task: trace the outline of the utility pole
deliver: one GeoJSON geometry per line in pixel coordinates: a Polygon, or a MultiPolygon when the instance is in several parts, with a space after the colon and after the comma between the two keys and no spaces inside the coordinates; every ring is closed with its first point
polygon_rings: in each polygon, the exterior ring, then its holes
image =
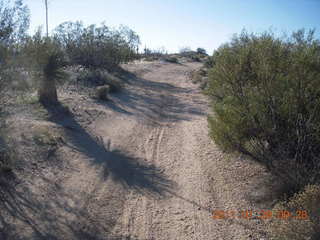
{"type": "Polygon", "coordinates": [[[48,38],[48,4],[47,0],[45,0],[46,15],[46,34],[48,38]]]}

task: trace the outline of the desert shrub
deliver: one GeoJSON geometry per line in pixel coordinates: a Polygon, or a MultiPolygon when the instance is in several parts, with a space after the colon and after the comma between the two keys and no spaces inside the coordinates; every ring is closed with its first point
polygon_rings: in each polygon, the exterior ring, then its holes
{"type": "Polygon", "coordinates": [[[107,85],[103,85],[105,86],[100,86],[96,88],[95,96],[94,97],[100,100],[108,100],[108,94],[110,91],[110,87],[107,85]]]}
{"type": "Polygon", "coordinates": [[[25,38],[29,25],[29,11],[28,9],[21,0],[13,2],[11,1],[0,0],[0,103],[1,101],[0,108],[0,178],[4,172],[12,171],[15,164],[15,152],[8,135],[7,128],[5,125],[5,120],[6,102],[4,98],[4,94],[12,84],[11,84],[21,72],[21,69],[17,60],[20,53],[19,48],[25,38]]]}
{"type": "Polygon", "coordinates": [[[48,37],[43,37],[40,29],[34,36],[28,38],[25,43],[23,47],[23,52],[25,56],[26,60],[26,66],[32,74],[35,80],[38,89],[39,101],[43,103],[56,103],[58,100],[56,86],[56,82],[64,79],[67,77],[64,71],[63,72],[63,67],[66,66],[66,62],[64,53],[59,44],[55,39],[48,37]]]}
{"type": "Polygon", "coordinates": [[[106,73],[104,73],[103,76],[104,76],[105,84],[109,86],[109,92],[112,93],[119,92],[124,86],[121,80],[118,78],[110,74],[106,73]]]}
{"type": "Polygon", "coordinates": [[[182,57],[187,58],[187,60],[192,61],[198,62],[202,62],[207,55],[206,53],[201,53],[201,52],[205,51],[204,49],[200,50],[200,54],[198,51],[194,51],[192,50],[188,47],[185,47],[180,49],[179,54],[182,57]]]}
{"type": "Polygon", "coordinates": [[[0,148],[0,175],[6,172],[8,172],[12,170],[13,168],[12,158],[8,148],[0,148]]]}
{"type": "Polygon", "coordinates": [[[175,63],[179,63],[179,61],[177,57],[169,56],[170,57],[166,57],[165,60],[166,62],[175,63]]]}
{"type": "Polygon", "coordinates": [[[301,192],[295,195],[291,198],[286,201],[283,201],[275,205],[272,212],[274,216],[271,220],[268,225],[268,230],[273,240],[281,239],[285,239],[300,240],[307,239],[305,240],[313,239],[315,240],[320,238],[320,205],[319,201],[320,197],[320,185],[309,185],[301,192]],[[284,219],[290,214],[296,216],[296,218],[292,218],[284,219]],[[302,211],[306,211],[305,213],[302,211]]]}
{"type": "Polygon", "coordinates": [[[112,29],[103,24],[99,27],[95,25],[91,25],[86,27],[80,22],[65,22],[57,27],[54,32],[55,39],[61,44],[69,59],[70,64],[75,65],[80,65],[90,69],[105,69],[112,70],[121,63],[131,61],[137,57],[136,51],[140,43],[139,36],[129,28],[122,26],[117,30],[112,29]]]}
{"type": "Polygon", "coordinates": [[[85,85],[90,86],[97,86],[108,85],[109,87],[109,92],[112,93],[120,91],[123,87],[123,83],[120,79],[104,70],[91,70],[83,69],[79,75],[77,79],[79,81],[85,83],[85,85]]]}
{"type": "Polygon", "coordinates": [[[5,122],[0,120],[0,170],[0,176],[5,173],[13,170],[16,164],[17,160],[17,155],[15,151],[14,145],[12,140],[9,136],[8,128],[7,127],[4,123],[5,122]]]}
{"type": "Polygon", "coordinates": [[[212,68],[214,64],[213,61],[213,57],[211,56],[207,56],[204,60],[204,66],[207,68],[212,68]]]}
{"type": "Polygon", "coordinates": [[[192,60],[196,62],[201,62],[201,60],[200,56],[196,55],[192,55],[190,56],[191,60],[192,60]]]}
{"type": "Polygon", "coordinates": [[[26,5],[21,0],[13,2],[12,1],[0,0],[0,92],[12,82],[18,76],[20,71],[19,64],[17,60],[17,56],[19,55],[19,46],[23,41],[26,35],[29,25],[29,11],[26,5]]]}
{"type": "Polygon", "coordinates": [[[100,74],[98,70],[94,71],[95,70],[81,69],[78,71],[77,82],[84,84],[84,85],[89,87],[96,86],[100,86],[104,84],[104,79],[102,79],[100,74]]]}
{"type": "Polygon", "coordinates": [[[143,60],[150,62],[154,61],[159,60],[159,57],[155,56],[147,56],[143,58],[145,59],[143,60]]]}
{"type": "Polygon", "coordinates": [[[209,81],[208,94],[213,100],[214,116],[209,117],[210,135],[220,147],[227,151],[236,151],[247,155],[266,166],[271,171],[292,187],[293,192],[308,184],[319,183],[320,165],[319,157],[320,149],[320,43],[314,36],[314,31],[307,32],[300,30],[287,39],[276,38],[272,33],[266,33],[259,35],[249,34],[244,32],[239,36],[235,36],[231,42],[220,47],[213,56],[214,67],[209,71],[209,81]]]}
{"type": "Polygon", "coordinates": [[[205,90],[207,88],[208,80],[208,76],[207,78],[208,73],[208,69],[204,67],[201,68],[197,70],[192,71],[189,76],[192,82],[192,83],[196,84],[199,83],[199,85],[200,89],[205,90]]]}
{"type": "Polygon", "coordinates": [[[203,48],[197,48],[197,53],[203,55],[207,55],[206,50],[203,48]]]}
{"type": "Polygon", "coordinates": [[[205,71],[201,68],[202,69],[194,70],[190,73],[190,78],[192,82],[193,83],[195,84],[201,82],[201,81],[204,76],[206,76],[206,75],[205,71]]]}
{"type": "Polygon", "coordinates": [[[8,154],[8,149],[4,141],[4,137],[2,131],[2,129],[0,129],[1,133],[0,131],[0,176],[3,171],[5,171],[11,169],[10,164],[11,166],[10,154],[8,154]]]}
{"type": "Polygon", "coordinates": [[[205,95],[206,94],[206,90],[208,85],[208,77],[202,77],[202,79],[200,83],[200,89],[204,90],[205,95]]]}
{"type": "Polygon", "coordinates": [[[151,49],[146,47],[144,48],[144,52],[141,57],[142,57],[147,61],[155,61],[161,59],[161,58],[164,59],[168,56],[166,49],[162,47],[162,48],[155,49],[151,49]]]}
{"type": "Polygon", "coordinates": [[[49,146],[54,147],[58,146],[59,143],[63,141],[63,138],[60,132],[47,126],[37,126],[34,130],[32,138],[35,143],[38,146],[49,146]]]}

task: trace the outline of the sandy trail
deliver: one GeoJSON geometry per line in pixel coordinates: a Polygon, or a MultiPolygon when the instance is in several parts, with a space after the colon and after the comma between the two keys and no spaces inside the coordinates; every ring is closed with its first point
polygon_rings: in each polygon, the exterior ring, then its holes
{"type": "Polygon", "coordinates": [[[73,113],[86,111],[88,119],[81,115],[52,121],[57,126],[63,128],[66,133],[66,144],[59,151],[59,156],[63,161],[60,167],[54,167],[25,186],[31,189],[26,197],[33,204],[37,205],[36,210],[30,207],[25,200],[21,199],[21,217],[15,219],[16,229],[10,229],[10,235],[2,235],[11,239],[102,239],[160,240],[245,239],[259,239],[263,234],[259,221],[213,220],[212,210],[246,210],[254,207],[246,195],[254,187],[252,175],[262,172],[261,168],[251,163],[237,160],[231,163],[226,159],[209,138],[207,124],[208,102],[205,96],[187,79],[187,73],[201,65],[195,63],[181,64],[158,63],[130,64],[126,68],[134,74],[124,92],[113,96],[110,102],[103,104],[67,98],[62,98],[66,103],[77,102],[73,106],[73,113]]]}

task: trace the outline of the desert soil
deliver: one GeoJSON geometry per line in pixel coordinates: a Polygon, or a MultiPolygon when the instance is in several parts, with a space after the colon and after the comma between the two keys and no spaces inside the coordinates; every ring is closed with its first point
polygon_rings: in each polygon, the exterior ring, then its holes
{"type": "Polygon", "coordinates": [[[124,67],[133,74],[122,92],[111,96],[110,101],[104,103],[96,101],[74,92],[65,93],[60,96],[62,102],[71,109],[73,115],[57,116],[49,121],[35,120],[30,116],[25,117],[21,123],[26,125],[23,135],[35,128],[48,128],[61,137],[59,147],[55,154],[57,159],[42,167],[41,163],[34,163],[35,167],[33,172],[16,184],[14,194],[2,201],[6,203],[1,206],[0,239],[97,239],[165,240],[244,239],[267,239],[264,232],[265,228],[263,221],[258,219],[244,220],[230,218],[217,220],[212,218],[213,210],[232,211],[258,210],[266,206],[263,202],[268,200],[268,196],[261,188],[261,176],[268,177],[263,168],[252,162],[236,157],[230,157],[220,151],[208,135],[207,116],[209,112],[208,99],[188,78],[188,72],[201,66],[197,63],[172,64],[160,62],[133,63],[124,67]]]}

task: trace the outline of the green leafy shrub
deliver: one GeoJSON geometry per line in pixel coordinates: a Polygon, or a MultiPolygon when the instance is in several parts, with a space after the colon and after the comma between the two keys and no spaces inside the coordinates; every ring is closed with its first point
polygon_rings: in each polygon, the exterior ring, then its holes
{"type": "Polygon", "coordinates": [[[287,40],[277,38],[271,33],[266,33],[259,35],[249,34],[244,32],[239,36],[234,37],[231,42],[220,47],[213,55],[213,67],[209,73],[209,80],[208,93],[213,101],[214,116],[209,117],[210,134],[217,144],[227,151],[236,151],[248,155],[265,166],[289,185],[294,192],[307,184],[319,183],[320,165],[320,69],[320,42],[314,36],[314,31],[310,31],[307,35],[304,30],[296,32],[287,40]]]}
{"type": "Polygon", "coordinates": [[[295,195],[287,201],[283,201],[275,205],[273,209],[273,217],[270,221],[268,225],[268,231],[274,240],[280,239],[305,240],[313,239],[315,240],[320,238],[320,205],[319,201],[320,197],[320,185],[309,185],[301,192],[295,195]],[[296,218],[291,218],[285,219],[285,216],[290,214],[296,216],[296,218]],[[286,213],[283,211],[287,211],[286,213]],[[306,211],[305,213],[302,211],[306,211]]]}

